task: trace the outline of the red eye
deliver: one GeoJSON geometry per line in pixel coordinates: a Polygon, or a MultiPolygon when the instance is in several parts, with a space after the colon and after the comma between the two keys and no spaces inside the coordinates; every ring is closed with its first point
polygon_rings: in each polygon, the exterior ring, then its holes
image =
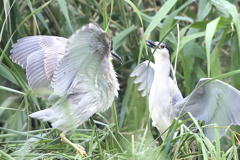
{"type": "Polygon", "coordinates": [[[166,47],[164,46],[166,45],[162,44],[160,45],[161,49],[164,49],[166,47]]]}

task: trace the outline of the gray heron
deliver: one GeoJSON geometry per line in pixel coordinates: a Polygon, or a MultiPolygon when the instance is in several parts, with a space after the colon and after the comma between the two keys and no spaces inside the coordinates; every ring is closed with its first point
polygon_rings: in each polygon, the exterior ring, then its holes
{"type": "Polygon", "coordinates": [[[50,108],[36,112],[31,114],[30,117],[39,119],[51,122],[52,126],[62,131],[60,135],[62,141],[74,147],[82,156],[87,154],[82,147],[69,141],[65,136],[68,131],[79,126],[95,113],[105,111],[112,105],[114,98],[118,96],[119,84],[117,78],[116,73],[110,60],[114,58],[121,62],[121,58],[114,51],[111,36],[100,28],[96,23],[89,23],[76,31],[71,37],[67,39],[62,37],[52,36],[30,36],[19,39],[17,43],[13,44],[10,57],[14,63],[16,63],[26,70],[27,79],[29,86],[38,96],[43,97],[49,96],[49,102],[57,97],[61,97],[50,108]],[[53,93],[48,95],[45,93],[53,93]]]}
{"type": "MultiPolygon", "coordinates": [[[[150,115],[152,119],[152,123],[162,134],[170,126],[174,118],[177,118],[181,110],[183,109],[182,114],[189,112],[193,115],[194,118],[201,121],[205,121],[205,125],[217,123],[219,127],[235,125],[240,125],[240,92],[232,86],[219,80],[214,80],[207,83],[197,90],[197,88],[212,78],[201,78],[198,82],[194,90],[187,97],[183,98],[181,93],[177,85],[169,75],[171,65],[169,48],[163,41],[156,50],[153,56],[155,63],[150,62],[147,60],[137,66],[130,75],[132,77],[136,77],[134,81],[135,84],[140,83],[138,90],[142,92],[143,97],[149,94],[148,100],[150,115]],[[174,87],[174,93],[171,92],[174,87]]],[[[205,136],[213,142],[215,139],[215,133],[213,128],[205,128],[204,131],[205,136]]],[[[153,52],[159,43],[146,40],[148,48],[149,46],[153,52]]],[[[219,129],[219,135],[223,136],[227,129],[219,129]]],[[[161,135],[162,139],[166,139],[167,131],[161,135]]],[[[189,114],[182,118],[185,119],[189,118],[189,114]]],[[[187,126],[191,124],[191,122],[185,123],[187,126]]]]}

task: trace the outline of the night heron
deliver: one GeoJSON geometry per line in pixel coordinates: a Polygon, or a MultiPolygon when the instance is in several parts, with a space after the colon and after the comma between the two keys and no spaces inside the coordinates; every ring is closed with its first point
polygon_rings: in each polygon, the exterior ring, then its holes
{"type": "MultiPolygon", "coordinates": [[[[177,85],[170,76],[170,70],[171,64],[170,59],[169,48],[165,43],[161,43],[153,55],[156,64],[151,63],[153,62],[146,61],[138,65],[130,75],[132,77],[136,77],[133,83],[141,83],[138,88],[139,91],[143,91],[141,96],[146,96],[149,92],[149,97],[148,101],[150,114],[154,127],[155,125],[162,134],[171,124],[174,118],[177,118],[182,108],[184,109],[182,113],[190,112],[194,118],[201,121],[205,121],[205,125],[217,123],[220,126],[240,125],[240,92],[230,85],[219,80],[214,80],[207,83],[197,90],[199,86],[211,79],[212,78],[204,78],[200,79],[195,88],[188,97],[183,98],[179,90],[177,85]],[[172,93],[173,86],[175,91],[172,93]]],[[[204,131],[205,136],[212,141],[215,141],[215,133],[213,128],[205,128],[204,131]]],[[[147,40],[147,44],[151,49],[153,51],[159,42],[154,42],[147,40]]],[[[227,129],[219,129],[219,135],[223,136],[227,129]]],[[[166,138],[167,132],[161,136],[163,140],[166,138]]],[[[185,119],[189,118],[188,114],[184,118],[185,119]]],[[[189,125],[192,123],[190,122],[184,124],[189,125]]]]}
{"type": "Polygon", "coordinates": [[[121,58],[113,51],[113,46],[111,36],[100,28],[97,24],[89,23],[78,30],[68,39],[62,37],[52,36],[32,36],[19,39],[12,47],[14,48],[10,51],[12,53],[11,58],[13,62],[18,64],[24,69],[26,69],[26,73],[29,86],[39,96],[46,97],[45,93],[54,92],[49,96],[49,100],[56,99],[57,95],[60,97],[56,103],[50,108],[30,114],[30,117],[40,119],[43,121],[50,121],[53,127],[63,131],[60,135],[62,141],[74,147],[82,156],[87,154],[80,145],[74,144],[65,137],[66,133],[70,130],[80,125],[95,113],[105,111],[112,105],[115,96],[118,97],[119,84],[112,64],[110,60],[114,58],[121,62],[121,58]]]}

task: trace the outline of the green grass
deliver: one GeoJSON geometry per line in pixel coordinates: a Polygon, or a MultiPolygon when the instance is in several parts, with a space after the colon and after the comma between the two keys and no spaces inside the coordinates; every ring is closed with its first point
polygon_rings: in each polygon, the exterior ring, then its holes
{"type": "Polygon", "coordinates": [[[240,66],[240,40],[239,13],[236,0],[202,0],[198,3],[192,0],[187,1],[179,0],[158,1],[122,0],[115,1],[103,0],[99,1],[93,0],[78,0],[74,1],[60,0],[49,1],[45,0],[10,0],[0,1],[0,115],[0,159],[77,159],[81,158],[70,146],[61,143],[59,136],[60,131],[50,128],[48,123],[29,118],[30,113],[49,107],[44,100],[38,98],[29,90],[24,70],[9,60],[11,45],[22,37],[36,35],[53,35],[65,37],[69,37],[72,33],[83,25],[95,20],[101,27],[113,36],[114,49],[123,59],[123,65],[113,62],[121,85],[119,96],[111,108],[104,113],[94,115],[91,119],[67,135],[70,140],[84,146],[89,156],[82,159],[191,159],[195,156],[199,159],[238,159],[238,142],[233,136],[239,137],[239,126],[230,127],[234,134],[229,133],[220,140],[216,133],[216,143],[212,143],[204,136],[201,124],[195,120],[195,126],[185,127],[181,122],[173,123],[168,132],[169,136],[162,142],[155,138],[161,135],[151,130],[147,99],[141,97],[136,85],[133,85],[133,79],[128,76],[139,62],[153,58],[145,45],[145,38],[154,41],[165,41],[172,50],[172,61],[174,65],[177,55],[176,68],[176,76],[179,87],[184,96],[188,95],[194,88],[199,79],[205,77],[216,77],[240,89],[240,76],[239,72],[240,66]],[[196,142],[197,150],[193,152],[189,149],[192,141],[196,142]],[[172,139],[172,135],[176,129],[179,133],[177,137],[172,139]],[[176,23],[180,26],[178,32],[176,23]]]}

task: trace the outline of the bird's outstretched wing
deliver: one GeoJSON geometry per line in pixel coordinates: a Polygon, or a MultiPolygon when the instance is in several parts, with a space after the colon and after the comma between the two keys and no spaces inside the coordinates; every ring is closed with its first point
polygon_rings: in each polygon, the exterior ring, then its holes
{"type": "MultiPolygon", "coordinates": [[[[44,121],[50,121],[53,127],[63,130],[68,130],[81,124],[85,121],[92,115],[97,112],[102,112],[109,108],[112,104],[114,97],[118,95],[119,86],[113,66],[110,60],[111,52],[111,36],[105,32],[96,24],[90,23],[75,32],[68,40],[65,50],[65,55],[59,63],[53,74],[51,85],[57,95],[61,97],[52,107],[45,110],[34,113],[30,115],[33,118],[41,119],[44,121]]],[[[49,98],[49,101],[57,99],[53,93],[49,98]]]]}
{"type": "Polygon", "coordinates": [[[150,91],[154,76],[154,64],[148,60],[146,60],[138,65],[133,71],[130,76],[133,77],[137,76],[136,77],[134,81],[135,84],[140,83],[141,83],[138,88],[138,91],[142,91],[142,97],[146,96],[150,91]]]}
{"type": "MultiPolygon", "coordinates": [[[[70,37],[66,46],[66,55],[62,59],[54,72],[53,78],[51,83],[55,93],[59,95],[59,96],[63,96],[71,92],[79,82],[79,79],[93,80],[97,80],[94,74],[98,70],[103,68],[99,68],[102,61],[110,51],[111,41],[111,36],[105,32],[96,24],[91,23],[84,26],[78,30],[70,37]],[[91,69],[92,68],[91,72],[88,72],[87,69],[91,69]]],[[[85,81],[84,85],[87,86],[85,81]]]]}
{"type": "MultiPolygon", "coordinates": [[[[154,77],[154,70],[155,64],[146,60],[137,66],[133,71],[130,76],[133,77],[137,76],[136,77],[134,81],[135,84],[140,83],[141,83],[138,88],[138,91],[142,91],[142,97],[146,96],[146,94],[149,94],[152,84],[154,77]]],[[[175,84],[171,77],[170,76],[168,81],[169,87],[169,94],[172,95],[172,91],[173,87],[174,84],[173,100],[173,104],[180,100],[183,100],[182,95],[176,83],[175,84]]]]}
{"type": "MultiPolygon", "coordinates": [[[[204,83],[211,79],[207,78],[201,78],[195,88],[190,95],[185,98],[177,103],[173,106],[174,110],[173,111],[173,117],[177,117],[180,111],[187,101],[187,103],[182,113],[189,112],[197,119],[201,121],[205,121],[205,125],[217,123],[220,128],[224,126],[228,127],[231,125],[240,125],[240,115],[239,117],[240,109],[240,92],[236,89],[230,85],[221,81],[217,80],[212,81],[204,85],[196,91],[196,89],[204,83]]],[[[215,141],[215,135],[214,128],[205,128],[204,131],[205,135],[212,141],[215,141]]],[[[219,129],[219,136],[223,136],[227,129],[219,129]]],[[[189,116],[185,116],[184,118],[189,118],[189,116]]]]}
{"type": "Polygon", "coordinates": [[[26,69],[26,72],[28,83],[31,89],[34,90],[47,88],[50,84],[52,76],[53,76],[53,72],[64,55],[65,53],[65,47],[68,39],[64,38],[55,36],[28,36],[30,37],[25,37],[18,40],[18,42],[13,45],[13,49],[10,52],[13,54],[9,57],[11,58],[13,62],[18,64],[24,69],[26,69]]]}

